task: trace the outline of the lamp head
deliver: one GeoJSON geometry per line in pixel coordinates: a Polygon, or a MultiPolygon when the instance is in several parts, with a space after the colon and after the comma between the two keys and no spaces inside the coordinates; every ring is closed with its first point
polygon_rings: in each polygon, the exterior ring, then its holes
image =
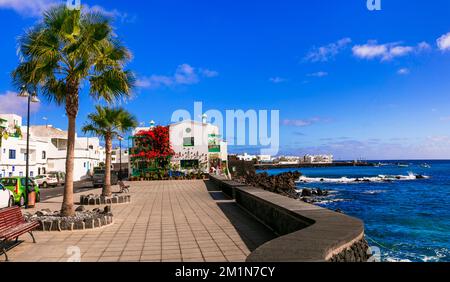
{"type": "Polygon", "coordinates": [[[29,93],[25,85],[21,87],[21,90],[19,94],[17,95],[20,97],[29,97],[30,94],[29,93]]]}
{"type": "Polygon", "coordinates": [[[32,97],[31,98],[31,102],[34,103],[39,103],[40,101],[37,96],[36,93],[33,93],[32,97]]]}

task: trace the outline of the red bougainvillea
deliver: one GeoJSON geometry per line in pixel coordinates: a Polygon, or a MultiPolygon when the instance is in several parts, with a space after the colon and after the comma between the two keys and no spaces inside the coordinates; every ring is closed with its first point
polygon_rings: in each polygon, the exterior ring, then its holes
{"type": "Polygon", "coordinates": [[[173,156],[175,153],[171,146],[170,141],[169,127],[158,126],[152,129],[138,132],[135,137],[136,137],[135,142],[137,146],[130,157],[134,158],[144,158],[149,160],[160,159],[166,159],[173,156]]]}

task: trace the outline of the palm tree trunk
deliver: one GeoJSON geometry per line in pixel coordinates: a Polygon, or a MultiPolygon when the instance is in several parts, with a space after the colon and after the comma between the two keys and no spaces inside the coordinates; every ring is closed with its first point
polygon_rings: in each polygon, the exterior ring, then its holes
{"type": "Polygon", "coordinates": [[[111,186],[111,164],[112,144],[112,137],[110,136],[106,136],[105,140],[106,150],[106,159],[105,178],[104,185],[102,195],[103,193],[103,196],[109,197],[112,195],[111,186]]]}
{"type": "Polygon", "coordinates": [[[68,119],[68,134],[67,145],[66,168],[66,173],[64,193],[63,201],[61,211],[62,216],[71,216],[75,215],[74,204],[73,188],[74,172],[73,173],[74,167],[75,141],[76,127],[76,119],[78,112],[78,87],[71,87],[68,89],[77,89],[73,91],[69,91],[66,100],[66,112],[68,119]]]}

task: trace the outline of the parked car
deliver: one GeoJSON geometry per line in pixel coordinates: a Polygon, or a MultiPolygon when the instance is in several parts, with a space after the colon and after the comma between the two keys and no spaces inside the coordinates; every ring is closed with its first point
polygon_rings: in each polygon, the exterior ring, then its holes
{"type": "MultiPolygon", "coordinates": [[[[105,178],[105,169],[96,169],[98,168],[94,169],[94,173],[92,179],[94,188],[95,187],[103,187],[105,178]]],[[[117,185],[118,183],[118,176],[117,172],[113,171],[111,171],[111,184],[113,185],[117,185]]]]}
{"type": "Polygon", "coordinates": [[[58,184],[59,185],[64,185],[65,183],[66,174],[63,172],[54,171],[52,172],[48,172],[48,175],[51,175],[57,178],[58,184]]]}
{"type": "MultiPolygon", "coordinates": [[[[14,203],[19,205],[20,206],[24,206],[26,202],[28,195],[26,191],[26,178],[24,177],[7,177],[9,178],[4,178],[0,179],[0,184],[3,184],[2,185],[13,193],[14,201],[14,203]]],[[[40,202],[40,190],[38,185],[36,185],[30,178],[29,182],[29,186],[34,187],[34,189],[36,193],[36,202],[40,202]]]]}
{"type": "Polygon", "coordinates": [[[10,207],[14,205],[14,197],[12,192],[1,184],[0,185],[0,209],[10,207]]]}
{"type": "Polygon", "coordinates": [[[45,175],[40,175],[34,178],[35,181],[38,186],[44,188],[50,187],[48,186],[54,187],[58,186],[59,183],[57,178],[55,174],[43,174],[45,175]]]}

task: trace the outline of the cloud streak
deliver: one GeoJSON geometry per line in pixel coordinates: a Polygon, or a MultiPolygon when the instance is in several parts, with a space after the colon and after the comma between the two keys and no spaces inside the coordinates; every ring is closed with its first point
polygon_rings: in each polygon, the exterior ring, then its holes
{"type": "Polygon", "coordinates": [[[314,48],[305,56],[304,61],[315,62],[326,62],[332,59],[342,51],[348,45],[353,41],[349,38],[344,38],[337,41],[324,46],[314,48]]]}
{"type": "Polygon", "coordinates": [[[269,81],[275,84],[277,84],[282,83],[287,81],[287,79],[280,77],[271,77],[273,78],[269,78],[269,81]]]}
{"type": "Polygon", "coordinates": [[[152,89],[164,87],[173,87],[183,85],[192,85],[196,84],[200,82],[201,78],[211,78],[216,77],[220,74],[216,71],[205,69],[197,69],[188,64],[180,64],[177,68],[174,74],[170,76],[162,75],[152,75],[148,77],[142,77],[137,80],[136,86],[142,88],[150,88],[152,89]]]}
{"type": "Polygon", "coordinates": [[[328,72],[320,71],[319,72],[311,73],[306,76],[313,77],[321,78],[329,75],[328,72]]]}
{"type": "Polygon", "coordinates": [[[282,121],[282,124],[286,126],[301,127],[305,127],[313,125],[318,123],[330,121],[322,118],[316,117],[315,118],[305,119],[286,119],[282,121]]]}

